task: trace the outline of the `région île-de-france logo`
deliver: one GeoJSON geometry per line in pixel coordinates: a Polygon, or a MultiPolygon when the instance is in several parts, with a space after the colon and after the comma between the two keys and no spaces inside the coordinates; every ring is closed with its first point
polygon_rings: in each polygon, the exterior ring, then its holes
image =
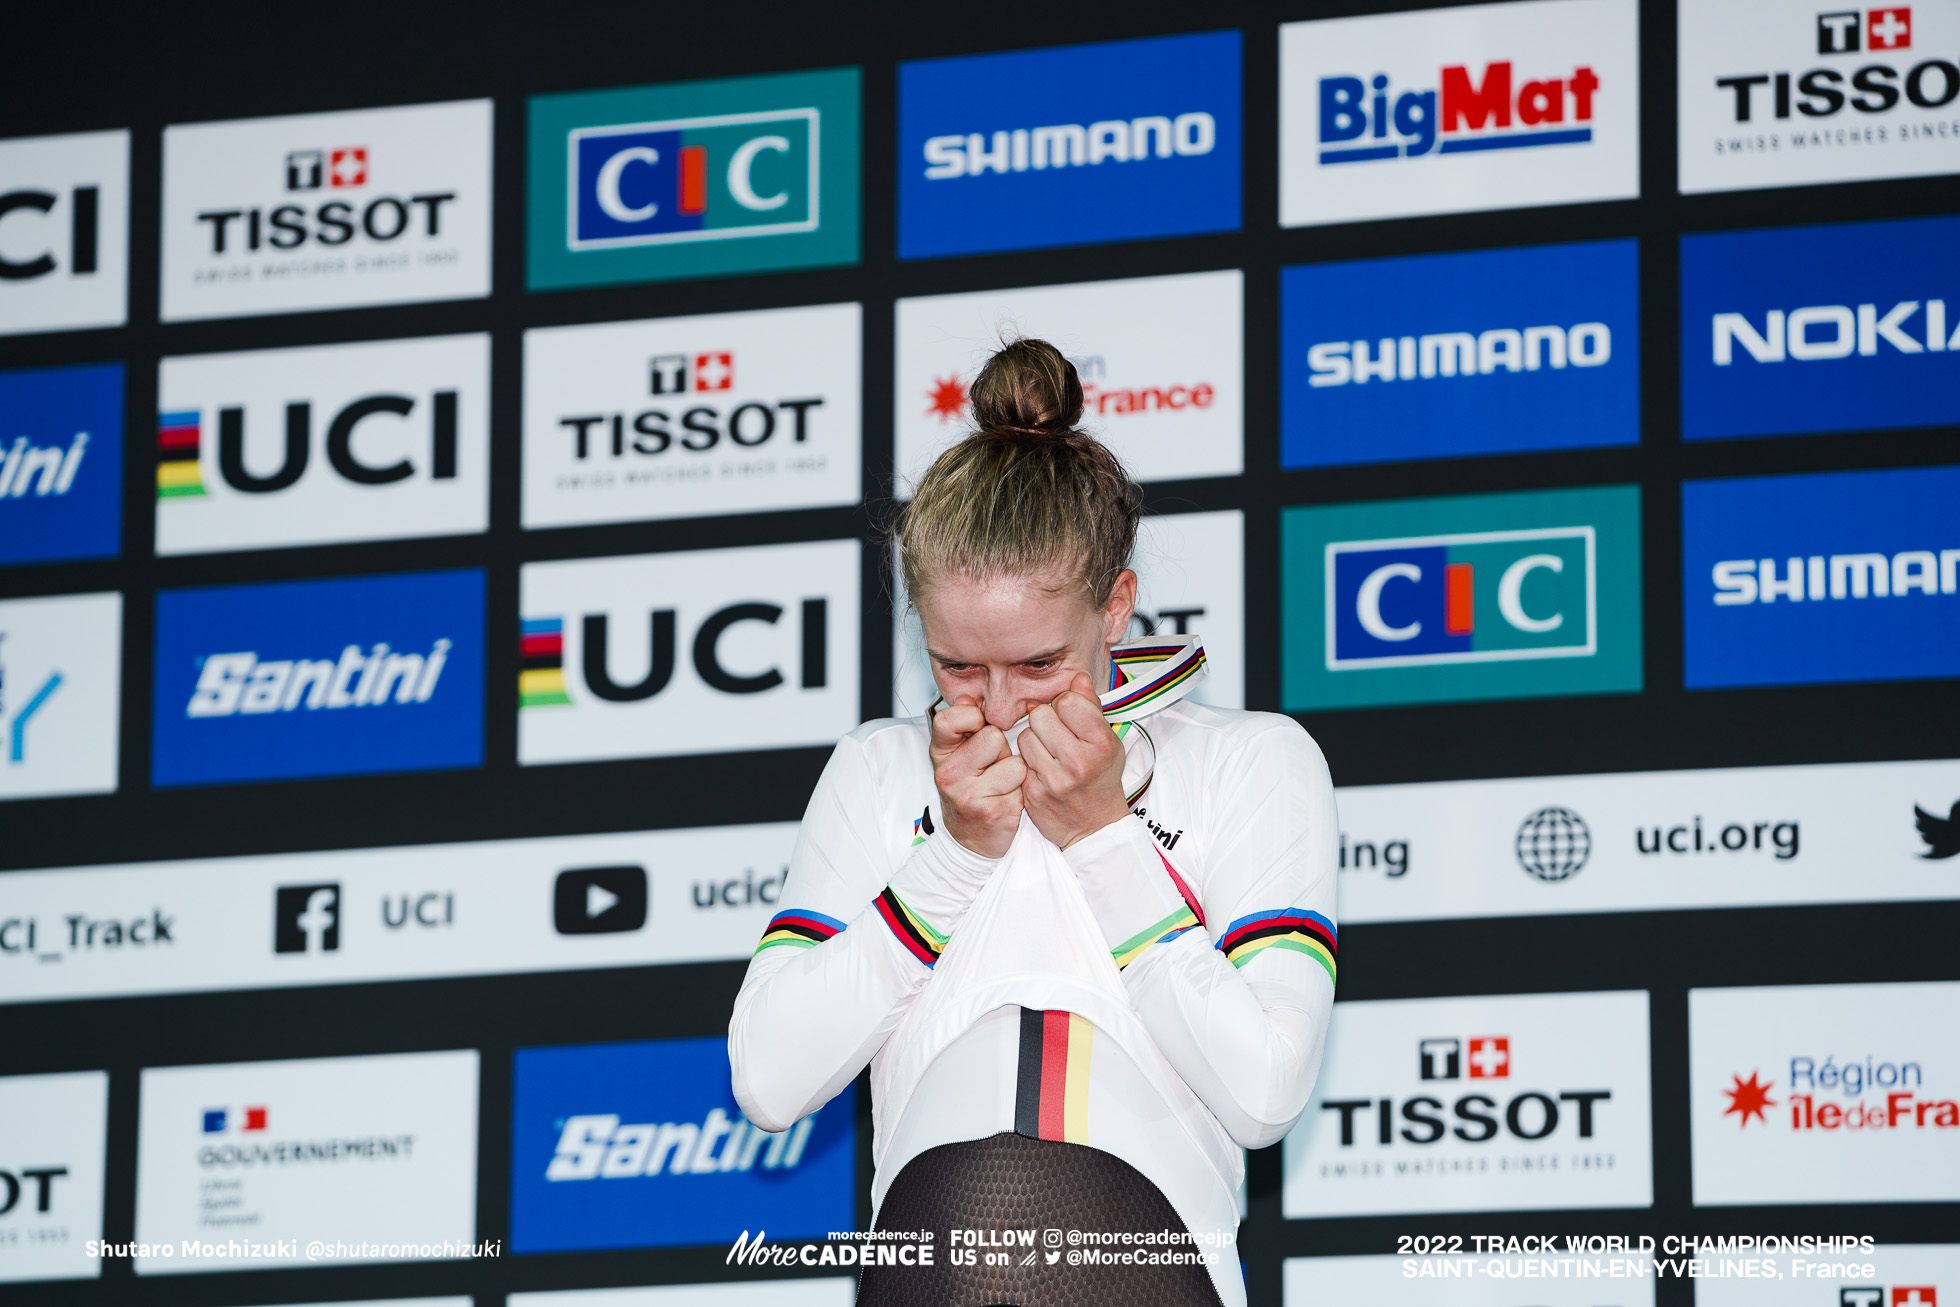
{"type": "Polygon", "coordinates": [[[220,1108],[204,1109],[201,1114],[202,1133],[206,1135],[230,1133],[254,1133],[266,1130],[269,1124],[269,1110],[265,1105],[236,1108],[220,1108]]]}
{"type": "Polygon", "coordinates": [[[820,218],[820,110],[813,106],[773,112],[727,114],[575,129],[569,135],[568,248],[573,251],[767,236],[817,230],[820,218]]]}
{"type": "Polygon", "coordinates": [[[1366,78],[1346,75],[1319,79],[1320,164],[1358,163],[1429,155],[1589,143],[1593,138],[1594,103],[1602,82],[1588,65],[1550,71],[1556,75],[1534,77],[1508,60],[1488,61],[1479,74],[1467,65],[1443,66],[1434,86],[1396,91],[1385,73],[1366,78]]]}
{"type": "Polygon", "coordinates": [[[1924,1093],[1924,1071],[1921,1063],[1884,1061],[1870,1056],[1839,1061],[1834,1057],[1792,1056],[1789,1066],[1789,1088],[1782,1100],[1769,1097],[1777,1082],[1763,1079],[1759,1069],[1752,1069],[1747,1078],[1732,1072],[1730,1085],[1720,1090],[1729,1102],[1721,1115],[1737,1117],[1738,1128],[1746,1129],[1752,1120],[1771,1128],[1774,1120],[1786,1121],[1792,1132],[1843,1131],[1864,1135],[1877,1131],[1960,1129],[1960,1101],[1924,1093]]]}
{"type": "MultiPolygon", "coordinates": [[[[1069,361],[1077,370],[1084,397],[1083,417],[1090,421],[1142,414],[1211,408],[1219,389],[1210,380],[1130,387],[1100,385],[1110,370],[1107,360],[1101,355],[1072,356],[1069,361]]],[[[943,378],[935,377],[929,392],[927,414],[938,418],[942,426],[965,414],[969,400],[967,386],[957,375],[943,378]]]]}

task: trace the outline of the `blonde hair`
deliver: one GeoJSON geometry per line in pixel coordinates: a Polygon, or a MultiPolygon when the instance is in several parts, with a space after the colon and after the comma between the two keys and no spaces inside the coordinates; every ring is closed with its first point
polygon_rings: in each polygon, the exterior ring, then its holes
{"type": "Polygon", "coordinates": [[[1142,493],[1113,453],[1079,428],[1084,398],[1075,368],[1059,350],[1043,340],[1023,339],[1007,343],[982,367],[969,392],[976,429],[939,456],[920,479],[894,533],[905,584],[914,604],[944,576],[957,575],[989,581],[1005,578],[1046,578],[1059,588],[1076,587],[1098,608],[1107,601],[1134,548],[1142,493]]]}

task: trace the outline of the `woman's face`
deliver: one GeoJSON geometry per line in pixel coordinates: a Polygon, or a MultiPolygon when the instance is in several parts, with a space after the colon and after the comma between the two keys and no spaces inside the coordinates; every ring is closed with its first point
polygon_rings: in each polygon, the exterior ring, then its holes
{"type": "Polygon", "coordinates": [[[1004,578],[985,581],[963,576],[946,577],[918,598],[918,608],[936,686],[949,704],[965,694],[978,703],[989,723],[1005,731],[1038,703],[1050,701],[1068,689],[1077,672],[1088,675],[1098,695],[1109,688],[1108,647],[1124,637],[1135,605],[1137,577],[1127,569],[1118,576],[1107,603],[1098,609],[1075,584],[1056,587],[1050,578],[1004,578]]]}

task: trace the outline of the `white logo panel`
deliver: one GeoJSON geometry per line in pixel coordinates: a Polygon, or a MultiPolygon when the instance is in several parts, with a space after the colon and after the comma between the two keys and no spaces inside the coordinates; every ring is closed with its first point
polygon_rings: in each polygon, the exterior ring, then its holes
{"type": "Polygon", "coordinates": [[[0,601],[0,799],[111,792],[117,788],[121,595],[109,593],[0,601]]]}
{"type": "Polygon", "coordinates": [[[524,524],[530,528],[854,504],[861,491],[861,307],[855,303],[531,330],[525,335],[524,524]]]}
{"type": "Polygon", "coordinates": [[[0,1078],[0,1214],[0,1281],[97,1278],[102,1258],[90,1245],[101,1239],[108,1081],[105,1071],[0,1078]]]}
{"type": "Polygon", "coordinates": [[[127,320],[129,132],[117,131],[0,140],[0,335],[52,330],[120,326],[127,320]]]}
{"type": "MultiPolygon", "coordinates": [[[[1196,634],[1204,638],[1208,672],[1189,697],[1218,707],[1244,708],[1244,646],[1243,513],[1226,511],[1145,517],[1141,522],[1133,564],[1139,575],[1139,602],[1128,633],[1133,639],[1153,635],[1196,634]]],[[[894,712],[900,716],[920,715],[938,698],[918,616],[908,603],[901,572],[894,567],[893,591],[901,620],[896,625],[894,655],[894,712]]]]}
{"type": "Polygon", "coordinates": [[[479,1054],[473,1050],[145,1069],[141,1074],[135,1236],[137,1274],[430,1259],[420,1246],[435,1245],[434,1258],[461,1257],[474,1239],[479,1054]],[[401,1256],[363,1256],[345,1244],[408,1245],[401,1256]],[[322,1256],[307,1256],[309,1242],[325,1243],[322,1256]]]}
{"type": "Polygon", "coordinates": [[[473,101],[175,126],[164,129],[162,317],[165,321],[478,297],[490,291],[491,101],[473,101]]]}
{"type": "Polygon", "coordinates": [[[1679,70],[1677,99],[1680,191],[1690,193],[1947,174],[1960,170],[1960,1],[1926,0],[1906,6],[1875,4],[1850,9],[1794,6],[1775,0],[1724,0],[1719,5],[1678,0],[1679,70]]]}
{"type": "Polygon", "coordinates": [[[1689,992],[1693,1192],[1696,1205],[1960,1201],[1960,982],[1697,989],[1689,992]]]}
{"type": "Polygon", "coordinates": [[[1107,443],[1138,480],[1146,482],[1239,474],[1243,469],[1242,272],[1228,271],[904,299],[898,301],[895,428],[899,494],[906,495],[936,456],[972,429],[966,391],[979,369],[1004,340],[1024,335],[1051,341],[1075,363],[1085,394],[1083,427],[1107,443]]]}
{"type": "Polygon", "coordinates": [[[1305,1113],[1284,1142],[1282,1205],[1285,1217],[1651,1206],[1652,1156],[1647,993],[1634,991],[1336,1003],[1320,1074],[1305,1113]]]}
{"type": "Polygon", "coordinates": [[[1341,788],[1340,920],[1345,923],[1573,913],[1947,899],[1953,895],[1952,858],[1960,843],[1960,760],[1791,766],[1458,781],[1341,788]]]}
{"type": "Polygon", "coordinates": [[[175,554],[482,532],[487,527],[490,336],[469,335],[167,358],[160,364],[158,553],[175,554]]]}
{"type": "MultiPolygon", "coordinates": [[[[1523,1271],[1518,1258],[1474,1256],[1466,1236],[1462,1254],[1444,1257],[1362,1256],[1287,1258],[1283,1264],[1283,1307],[1316,1307],[1329,1302],[1367,1303],[1374,1307],[1522,1307],[1526,1302],[1541,1307],[1655,1307],[1654,1258],[1637,1254],[1599,1255],[1600,1274],[1587,1278],[1532,1278],[1528,1288],[1504,1277],[1502,1265],[1495,1276],[1481,1272],[1495,1261],[1523,1271]],[[1469,1274],[1441,1275],[1439,1262],[1474,1262],[1476,1269],[1469,1274]],[[1622,1274],[1611,1274],[1616,1259],[1622,1274]]],[[[1815,1307],[1837,1307],[1820,1302],[1815,1307]]]]}
{"type": "Polygon", "coordinates": [[[1280,220],[1283,227],[1629,198],[1638,196],[1638,24],[1635,0],[1524,0],[1400,13],[1291,23],[1280,27],[1280,220]]]}
{"type": "Polygon", "coordinates": [[[1796,1287],[1770,1278],[1711,1276],[1696,1281],[1694,1307],[1936,1307],[1942,1290],[1952,1295],[1960,1284],[1960,1244],[1882,1244],[1868,1252],[1853,1250],[1847,1254],[1780,1255],[1776,1258],[1788,1279],[1803,1278],[1796,1287]],[[1871,1268],[1871,1273],[1824,1279],[1820,1273],[1826,1268],[1871,1268]],[[1798,1272],[1797,1262],[1808,1262],[1808,1270],[1798,1272]]]}
{"type": "Polygon", "coordinates": [[[854,540],[528,564],[520,572],[524,667],[520,674],[519,761],[528,764],[833,744],[859,722],[860,545],[854,540]]]}

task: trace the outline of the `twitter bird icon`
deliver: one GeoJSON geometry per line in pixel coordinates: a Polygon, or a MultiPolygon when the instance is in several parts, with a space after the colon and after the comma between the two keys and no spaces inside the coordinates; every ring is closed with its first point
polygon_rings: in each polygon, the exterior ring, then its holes
{"type": "Polygon", "coordinates": [[[1916,824],[1922,838],[1929,848],[1919,856],[1926,859],[1945,859],[1960,854],[1960,801],[1955,801],[1947,818],[1941,818],[1929,813],[1915,805],[1916,824]]]}

